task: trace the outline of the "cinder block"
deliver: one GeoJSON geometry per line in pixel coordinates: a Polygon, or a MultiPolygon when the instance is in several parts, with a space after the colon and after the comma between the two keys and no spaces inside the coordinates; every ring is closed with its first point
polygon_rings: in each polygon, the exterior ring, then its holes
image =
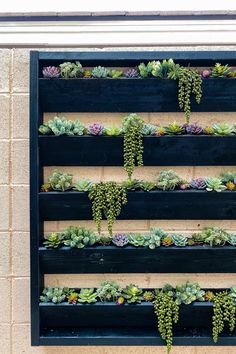
{"type": "Polygon", "coordinates": [[[12,317],[13,323],[26,323],[30,321],[30,286],[29,279],[27,278],[13,278],[12,285],[12,317]]]}
{"type": "Polygon", "coordinates": [[[13,140],[12,143],[12,183],[15,184],[28,184],[29,182],[29,141],[27,140],[13,140]]]}
{"type": "Polygon", "coordinates": [[[29,97],[27,94],[21,95],[13,95],[12,98],[12,137],[15,138],[28,138],[29,136],[29,97]]]}
{"type": "Polygon", "coordinates": [[[0,92],[9,92],[10,88],[10,79],[11,61],[11,50],[9,49],[0,49],[0,53],[1,71],[0,90],[0,92]]]}
{"type": "Polygon", "coordinates": [[[10,354],[11,352],[10,347],[11,349],[10,334],[10,325],[5,324],[1,324],[0,327],[0,331],[1,345],[1,349],[3,354],[10,354]]]}
{"type": "Polygon", "coordinates": [[[28,231],[29,229],[29,188],[26,186],[14,186],[13,189],[12,210],[12,216],[13,218],[12,227],[14,231],[28,231]]]}
{"type": "Polygon", "coordinates": [[[25,232],[13,232],[12,239],[12,272],[13,276],[19,277],[20,276],[29,276],[30,256],[30,237],[29,233],[25,232]]]}
{"type": "Polygon", "coordinates": [[[28,49],[20,49],[16,48],[18,49],[13,49],[13,83],[12,81],[13,88],[13,92],[19,92],[24,93],[29,92],[29,57],[30,59],[29,54],[30,50],[28,49]]]}
{"type": "Polygon", "coordinates": [[[10,128],[10,96],[7,94],[0,94],[0,102],[1,112],[0,123],[1,121],[0,138],[2,139],[8,139],[10,135],[9,126],[10,128]]]}
{"type": "Polygon", "coordinates": [[[0,231],[5,231],[9,229],[9,187],[7,186],[0,186],[1,203],[0,212],[0,231]]]}
{"type": "Polygon", "coordinates": [[[4,306],[1,306],[0,309],[0,321],[1,325],[3,324],[10,323],[10,306],[11,302],[10,291],[10,280],[6,278],[0,278],[0,298],[4,304],[4,306]]]}
{"type": "Polygon", "coordinates": [[[5,140],[0,140],[0,184],[8,184],[9,182],[9,163],[10,159],[9,152],[9,141],[5,140]]]}
{"type": "Polygon", "coordinates": [[[1,232],[0,235],[0,246],[1,244],[0,251],[0,277],[6,277],[9,275],[10,267],[10,234],[6,232],[1,232]]]}

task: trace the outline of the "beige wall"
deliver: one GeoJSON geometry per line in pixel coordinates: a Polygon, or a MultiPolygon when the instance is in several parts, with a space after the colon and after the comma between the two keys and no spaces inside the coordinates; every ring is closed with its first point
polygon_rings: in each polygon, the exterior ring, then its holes
{"type": "MultiPolygon", "coordinates": [[[[29,187],[28,141],[29,119],[28,109],[29,87],[28,79],[29,61],[29,49],[1,49],[0,54],[1,71],[0,87],[0,230],[0,354],[84,354],[88,353],[111,354],[132,353],[158,354],[165,353],[164,347],[63,347],[31,347],[29,335],[30,330],[29,317],[29,199],[28,191],[29,187]]],[[[115,279],[123,284],[132,281],[143,287],[157,287],[167,282],[175,284],[190,280],[198,281],[202,286],[211,287],[226,287],[236,284],[236,278],[234,274],[221,275],[217,274],[179,274],[173,275],[163,274],[107,275],[96,275],[46,276],[46,285],[96,286],[104,278],[115,279]]],[[[169,230],[176,230],[187,233],[208,225],[220,225],[230,230],[236,231],[236,221],[157,221],[122,221],[116,222],[114,229],[118,231],[137,230],[147,230],[152,226],[159,226],[169,230]]],[[[122,168],[81,168],[72,169],[76,178],[91,178],[105,180],[126,178],[122,168]]],[[[235,348],[205,347],[175,347],[172,354],[194,354],[215,353],[232,354],[236,352],[235,348]]],[[[202,113],[193,115],[192,120],[204,124],[220,121],[236,122],[236,113],[202,113]]],[[[111,122],[120,122],[123,114],[63,114],[72,118],[79,117],[85,124],[92,121],[111,122]]],[[[217,174],[221,170],[230,168],[216,168],[187,167],[174,169],[179,173],[189,178],[196,176],[217,174]]],[[[174,120],[183,121],[183,114],[152,114],[146,113],[142,115],[147,122],[157,122],[165,124],[174,120]]],[[[135,177],[154,179],[160,168],[156,167],[144,167],[136,170],[135,177]]],[[[47,232],[61,229],[70,222],[49,222],[45,224],[47,232]]],[[[79,222],[94,228],[93,222],[79,222]]],[[[45,174],[45,179],[52,169],[47,167],[45,174]]],[[[46,120],[53,115],[45,115],[46,120]]]]}

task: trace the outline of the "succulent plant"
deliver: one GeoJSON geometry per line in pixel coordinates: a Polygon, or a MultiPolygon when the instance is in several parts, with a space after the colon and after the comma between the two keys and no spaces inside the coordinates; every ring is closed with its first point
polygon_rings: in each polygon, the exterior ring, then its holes
{"type": "Polygon", "coordinates": [[[222,184],[221,179],[214,177],[207,177],[206,179],[205,177],[206,186],[206,190],[210,192],[214,191],[217,192],[221,192],[225,190],[226,188],[226,186],[222,184]]]}
{"type": "Polygon", "coordinates": [[[232,286],[230,289],[229,296],[233,299],[235,306],[236,304],[236,286],[232,286]]]}
{"type": "Polygon", "coordinates": [[[166,190],[173,190],[177,188],[182,182],[182,180],[174,171],[170,170],[163,170],[165,171],[161,171],[157,177],[157,188],[165,191],[166,190]]]}
{"type": "Polygon", "coordinates": [[[211,75],[211,70],[206,69],[202,71],[201,74],[202,78],[209,78],[211,75]]]}
{"type": "Polygon", "coordinates": [[[180,190],[185,190],[189,188],[189,183],[185,181],[182,181],[180,185],[179,186],[180,190]]]}
{"type": "Polygon", "coordinates": [[[153,232],[149,233],[151,234],[146,235],[146,240],[145,245],[147,245],[150,249],[154,249],[158,247],[160,247],[161,243],[161,237],[157,234],[156,234],[153,232]]]}
{"type": "Polygon", "coordinates": [[[229,75],[230,71],[230,67],[227,66],[229,65],[221,65],[220,63],[216,63],[214,67],[211,70],[211,76],[212,78],[221,77],[221,78],[226,77],[229,75]]]}
{"type": "Polygon", "coordinates": [[[138,78],[140,77],[138,72],[137,69],[133,68],[129,68],[131,69],[127,69],[127,71],[125,73],[125,77],[128,78],[138,78]]]}
{"type": "Polygon", "coordinates": [[[151,302],[153,301],[155,297],[152,291],[144,291],[143,296],[143,300],[147,302],[151,302]]]}
{"type": "Polygon", "coordinates": [[[205,300],[209,302],[212,302],[214,298],[214,293],[211,291],[206,291],[205,294],[205,300]]]}
{"type": "Polygon", "coordinates": [[[91,70],[87,69],[84,71],[84,78],[91,78],[92,74],[91,70]]]}
{"type": "Polygon", "coordinates": [[[191,188],[201,190],[206,189],[206,182],[204,178],[198,177],[200,178],[195,178],[191,180],[190,185],[191,188]]]}
{"type": "Polygon", "coordinates": [[[143,246],[147,246],[147,241],[146,236],[140,233],[133,233],[128,235],[129,243],[134,246],[137,247],[143,246]]]}
{"type": "Polygon", "coordinates": [[[44,288],[41,296],[39,301],[49,303],[47,302],[60,303],[64,301],[65,301],[67,294],[68,296],[69,289],[67,288],[62,288],[54,287],[56,288],[50,287],[46,287],[48,288],[44,288]]]}
{"type": "Polygon", "coordinates": [[[173,240],[171,236],[169,235],[165,236],[162,240],[162,245],[166,247],[173,245],[173,240]]]}
{"type": "Polygon", "coordinates": [[[236,172],[230,171],[226,171],[228,172],[223,172],[220,174],[220,178],[223,184],[225,184],[229,182],[231,182],[235,184],[236,184],[236,172]]]}
{"type": "Polygon", "coordinates": [[[130,179],[128,180],[123,182],[122,185],[126,190],[133,191],[140,189],[142,185],[142,182],[136,179],[130,179]]]}
{"type": "Polygon", "coordinates": [[[79,294],[76,292],[71,292],[67,297],[69,305],[70,304],[76,304],[78,301],[79,294]]]}
{"type": "Polygon", "coordinates": [[[49,128],[47,124],[42,124],[41,126],[40,124],[38,131],[39,129],[39,132],[43,135],[48,135],[52,134],[52,130],[49,128]]]}
{"type": "Polygon", "coordinates": [[[89,124],[88,130],[88,134],[93,135],[102,135],[105,129],[104,125],[103,125],[100,123],[94,123],[90,125],[89,124]]]}
{"type": "Polygon", "coordinates": [[[65,62],[59,65],[60,67],[60,72],[62,77],[65,78],[78,78],[83,76],[84,71],[80,62],[78,61],[74,62],[76,63],[69,62],[65,62]]]}
{"type": "Polygon", "coordinates": [[[123,70],[122,70],[113,69],[109,71],[109,75],[112,79],[116,79],[122,76],[123,76],[124,73],[123,70]]]}
{"type": "Polygon", "coordinates": [[[68,246],[72,248],[83,248],[86,246],[91,246],[99,242],[99,237],[92,231],[83,227],[71,226],[70,226],[64,230],[62,234],[63,234],[64,238],[63,242],[65,246],[68,246]]]}
{"type": "Polygon", "coordinates": [[[156,129],[158,128],[154,125],[149,123],[148,124],[144,124],[143,128],[142,129],[142,134],[145,135],[155,135],[156,133],[156,129]]]}
{"type": "Polygon", "coordinates": [[[175,246],[180,247],[185,247],[187,244],[188,238],[184,236],[181,234],[171,234],[172,239],[175,246]]]}
{"type": "Polygon", "coordinates": [[[85,132],[85,127],[83,123],[78,119],[72,122],[72,129],[69,135],[73,135],[82,136],[85,132]]]}
{"type": "Polygon", "coordinates": [[[123,296],[119,296],[116,302],[117,305],[123,305],[125,302],[125,298],[123,296]]]}
{"type": "Polygon", "coordinates": [[[64,238],[63,234],[54,232],[47,236],[45,236],[45,241],[42,243],[48,248],[58,248],[63,242],[64,238]]]}
{"type": "Polygon", "coordinates": [[[92,287],[87,289],[81,289],[79,294],[78,297],[78,302],[83,303],[93,303],[97,302],[97,294],[92,287]]]}
{"type": "Polygon", "coordinates": [[[232,246],[236,246],[236,235],[234,234],[230,234],[229,233],[227,242],[232,246]]]}
{"type": "Polygon", "coordinates": [[[48,66],[43,68],[42,73],[44,78],[58,78],[60,75],[60,69],[58,67],[52,66],[48,66]]]}
{"type": "Polygon", "coordinates": [[[112,243],[117,246],[119,247],[123,247],[129,243],[129,239],[127,235],[125,234],[118,234],[120,233],[116,234],[112,237],[112,243]]]}
{"type": "Polygon", "coordinates": [[[112,236],[110,235],[100,235],[99,238],[99,244],[104,245],[102,246],[110,245],[112,241],[112,236]]]}
{"type": "Polygon", "coordinates": [[[43,192],[48,192],[52,190],[51,184],[47,182],[48,183],[45,183],[42,185],[40,190],[43,192]]]}
{"type": "Polygon", "coordinates": [[[170,123],[167,127],[166,125],[165,130],[166,134],[173,135],[179,135],[184,133],[184,129],[182,125],[177,123],[178,122],[172,122],[174,123],[170,123]]]}
{"type": "Polygon", "coordinates": [[[85,131],[85,126],[81,123],[79,119],[75,121],[67,120],[66,118],[62,117],[63,118],[58,117],[54,117],[54,119],[49,121],[43,125],[39,126],[39,131],[43,134],[49,134],[53,133],[57,136],[64,135],[83,135],[85,131]]]}
{"type": "Polygon", "coordinates": [[[108,127],[105,128],[103,133],[105,134],[103,135],[112,136],[120,136],[122,133],[122,129],[113,125],[114,126],[108,127]]]}
{"type": "Polygon", "coordinates": [[[228,241],[229,235],[226,231],[219,227],[206,227],[208,228],[204,228],[200,233],[194,234],[193,233],[192,237],[196,242],[201,243],[205,243],[210,245],[211,246],[223,246],[228,241]]]}
{"type": "Polygon", "coordinates": [[[73,179],[73,175],[71,174],[61,172],[58,170],[54,170],[51,176],[49,176],[48,181],[50,184],[53,190],[64,191],[69,190],[71,189],[73,185],[72,181],[73,179]]]}
{"type": "Polygon", "coordinates": [[[156,186],[155,183],[154,183],[150,181],[142,181],[140,184],[141,189],[143,189],[143,190],[148,192],[154,189],[155,189],[156,186]]]}
{"type": "Polygon", "coordinates": [[[98,67],[94,67],[92,71],[92,77],[97,78],[107,78],[109,76],[110,72],[110,70],[106,68],[101,66],[96,66],[98,67]]]}
{"type": "Polygon", "coordinates": [[[203,134],[204,131],[203,128],[195,123],[196,124],[184,124],[183,127],[186,133],[187,134],[198,135],[203,134]]]}
{"type": "Polygon", "coordinates": [[[225,184],[227,189],[231,191],[235,190],[236,188],[236,187],[235,183],[234,183],[230,181],[225,184]]]}
{"type": "Polygon", "coordinates": [[[167,232],[160,228],[158,228],[154,227],[156,228],[151,228],[150,231],[150,233],[160,237],[161,240],[167,236],[168,236],[167,232]]]}
{"type": "Polygon", "coordinates": [[[97,296],[100,300],[101,301],[111,301],[115,302],[121,294],[122,289],[121,288],[115,281],[106,280],[102,282],[100,286],[97,290],[97,296]]]}
{"type": "Polygon", "coordinates": [[[226,123],[221,123],[217,124],[214,124],[212,127],[215,135],[219,135],[228,136],[234,134],[234,130],[233,126],[226,123]]]}
{"type": "Polygon", "coordinates": [[[168,59],[170,60],[163,60],[161,63],[160,61],[156,62],[156,64],[153,68],[152,72],[151,72],[154,77],[163,78],[169,78],[169,73],[170,73],[174,70],[175,66],[173,59],[168,59]]]}
{"type": "Polygon", "coordinates": [[[175,301],[178,305],[185,304],[190,304],[195,301],[204,301],[205,291],[201,289],[198,283],[190,283],[188,280],[185,284],[178,286],[177,284],[176,289],[175,295],[176,297],[175,301]]]}
{"type": "Polygon", "coordinates": [[[208,126],[204,128],[204,134],[209,135],[213,135],[214,134],[214,130],[213,127],[209,126],[208,126]]]}
{"type": "Polygon", "coordinates": [[[140,63],[138,67],[139,73],[142,78],[147,78],[145,77],[151,76],[151,73],[154,67],[154,63],[156,62],[149,62],[146,66],[144,63],[140,63]]]}
{"type": "Polygon", "coordinates": [[[86,179],[82,180],[80,180],[76,183],[74,188],[73,189],[78,191],[81,192],[86,192],[90,190],[93,184],[94,183],[90,180],[86,179]]]}
{"type": "Polygon", "coordinates": [[[143,299],[143,293],[142,289],[141,289],[137,286],[133,284],[131,284],[127,286],[126,287],[123,291],[123,295],[127,302],[130,303],[141,303],[141,302],[143,299]]]}
{"type": "Polygon", "coordinates": [[[158,136],[162,136],[166,134],[166,129],[163,127],[157,127],[156,130],[156,135],[158,136]]]}

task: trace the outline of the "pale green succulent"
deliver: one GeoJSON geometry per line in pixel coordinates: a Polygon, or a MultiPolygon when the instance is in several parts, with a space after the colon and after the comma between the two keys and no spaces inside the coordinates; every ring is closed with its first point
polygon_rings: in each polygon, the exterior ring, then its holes
{"type": "Polygon", "coordinates": [[[146,235],[146,244],[150,249],[154,249],[161,246],[161,238],[160,236],[156,234],[151,232],[150,234],[146,235]]]}
{"type": "Polygon", "coordinates": [[[110,72],[110,70],[106,68],[101,66],[96,66],[98,67],[94,67],[92,71],[92,77],[97,78],[107,78],[109,76],[110,72]]]}
{"type": "Polygon", "coordinates": [[[161,240],[167,236],[168,235],[167,232],[160,228],[151,228],[150,231],[150,233],[155,234],[155,235],[160,237],[161,240]]]}
{"type": "Polygon", "coordinates": [[[161,62],[156,62],[159,64],[155,66],[152,71],[152,75],[155,77],[162,78],[169,78],[169,73],[172,73],[174,69],[175,65],[175,64],[172,58],[168,60],[164,60],[161,62]]]}
{"type": "Polygon", "coordinates": [[[150,63],[149,61],[147,65],[146,65],[143,63],[141,63],[138,67],[139,72],[141,77],[144,78],[145,78],[152,75],[152,71],[158,66],[160,62],[158,61],[151,61],[150,63]]]}
{"type": "Polygon", "coordinates": [[[216,63],[214,67],[211,70],[211,77],[213,78],[222,77],[220,78],[227,77],[230,73],[230,69],[232,68],[228,67],[228,64],[224,65],[219,64],[221,63],[216,63]]]}
{"type": "Polygon", "coordinates": [[[97,294],[92,287],[87,289],[81,289],[78,297],[78,302],[83,303],[93,303],[97,302],[97,294]]]}
{"type": "Polygon", "coordinates": [[[57,248],[62,244],[64,239],[64,235],[60,233],[59,233],[54,232],[49,235],[45,237],[45,241],[42,243],[48,248],[57,248]]]}
{"type": "Polygon", "coordinates": [[[60,303],[64,301],[65,301],[66,297],[70,292],[71,291],[67,288],[62,288],[54,287],[56,288],[50,287],[46,287],[48,288],[44,288],[41,296],[39,301],[49,303],[47,302],[60,303]]]}
{"type": "Polygon", "coordinates": [[[142,299],[143,301],[143,295],[142,297],[143,291],[139,287],[133,284],[131,284],[127,286],[126,287],[123,291],[123,295],[125,299],[126,299],[128,303],[141,303],[142,299]]]}
{"type": "Polygon", "coordinates": [[[140,233],[133,233],[135,234],[130,234],[128,235],[129,243],[134,246],[137,247],[143,246],[147,246],[147,242],[148,236],[140,233]]]}
{"type": "Polygon", "coordinates": [[[165,127],[165,133],[171,135],[179,135],[184,133],[184,129],[182,125],[177,123],[175,120],[174,122],[169,124],[169,125],[165,127]]]}
{"type": "Polygon", "coordinates": [[[206,190],[209,192],[215,191],[216,192],[221,192],[225,190],[226,190],[227,187],[224,185],[222,183],[221,179],[214,177],[207,177],[206,179],[205,177],[206,186],[206,190]]]}
{"type": "Polygon", "coordinates": [[[227,242],[232,246],[236,246],[236,235],[234,234],[229,234],[227,242]]]}
{"type": "Polygon", "coordinates": [[[170,170],[165,170],[167,171],[161,171],[159,175],[157,177],[157,188],[165,191],[166,190],[173,190],[177,188],[183,181],[174,171],[170,170]]]}
{"type": "Polygon", "coordinates": [[[122,289],[115,281],[106,280],[102,282],[100,286],[97,290],[97,297],[102,301],[111,301],[115,302],[120,295],[121,295],[122,289]]]}
{"type": "Polygon", "coordinates": [[[92,246],[97,243],[99,242],[99,237],[92,231],[83,227],[71,226],[67,227],[62,233],[64,237],[63,244],[72,248],[83,248],[86,246],[92,246]]]}
{"type": "Polygon", "coordinates": [[[230,289],[229,296],[230,294],[230,296],[233,300],[236,306],[236,286],[232,286],[230,289]]]}
{"type": "Polygon", "coordinates": [[[211,245],[209,246],[221,246],[225,245],[229,238],[229,234],[223,229],[219,227],[209,227],[205,228],[200,232],[192,236],[195,242],[204,243],[211,245]]]}
{"type": "Polygon", "coordinates": [[[113,125],[114,126],[108,127],[107,126],[104,130],[104,135],[111,136],[120,136],[122,133],[122,129],[118,127],[113,125]]]}
{"type": "Polygon", "coordinates": [[[79,119],[75,121],[67,120],[66,118],[62,117],[54,117],[54,119],[47,122],[39,127],[39,131],[44,135],[53,133],[57,136],[64,135],[83,135],[85,131],[85,126],[81,123],[79,119]]]}
{"type": "Polygon", "coordinates": [[[226,136],[235,134],[234,133],[234,127],[232,125],[225,123],[217,123],[219,124],[215,124],[212,126],[214,134],[217,135],[221,135],[226,136]]]}
{"type": "Polygon", "coordinates": [[[122,76],[123,76],[124,73],[123,70],[122,70],[113,69],[109,71],[109,76],[114,79],[119,78],[122,76]]]}
{"type": "Polygon", "coordinates": [[[52,130],[49,128],[47,124],[42,124],[44,125],[40,125],[39,128],[39,132],[44,135],[48,135],[52,134],[52,130]]]}
{"type": "Polygon", "coordinates": [[[76,183],[74,188],[73,189],[78,191],[81,192],[86,192],[90,190],[93,184],[94,183],[90,180],[86,179],[84,180],[80,180],[76,183]]]}
{"type": "Polygon", "coordinates": [[[149,124],[144,124],[143,128],[142,129],[142,134],[145,135],[155,135],[156,133],[157,127],[155,125],[148,123],[149,124]]]}
{"type": "Polygon", "coordinates": [[[181,234],[172,234],[170,235],[172,238],[173,242],[175,246],[180,247],[185,247],[187,244],[188,240],[189,239],[181,234]]]}
{"type": "Polygon", "coordinates": [[[223,184],[225,184],[229,182],[234,182],[232,183],[236,184],[236,172],[230,171],[226,171],[228,172],[223,172],[220,174],[220,178],[223,184]]]}
{"type": "Polygon", "coordinates": [[[60,191],[65,191],[71,189],[73,186],[72,179],[73,181],[73,175],[71,174],[61,172],[57,170],[54,170],[51,176],[49,176],[48,181],[49,182],[52,189],[60,191]]]}
{"type": "Polygon", "coordinates": [[[190,304],[195,301],[203,301],[205,300],[204,295],[205,295],[205,291],[201,289],[198,283],[190,283],[188,280],[186,283],[180,286],[176,286],[176,290],[175,294],[176,298],[175,301],[178,305],[185,304],[190,304]]]}
{"type": "Polygon", "coordinates": [[[78,78],[83,76],[84,71],[80,62],[78,61],[74,62],[76,63],[69,62],[65,62],[59,65],[60,69],[61,76],[64,78],[78,78]]]}
{"type": "Polygon", "coordinates": [[[140,184],[141,189],[143,189],[143,190],[148,192],[154,189],[155,189],[156,186],[155,183],[154,183],[150,181],[142,181],[140,184]]]}

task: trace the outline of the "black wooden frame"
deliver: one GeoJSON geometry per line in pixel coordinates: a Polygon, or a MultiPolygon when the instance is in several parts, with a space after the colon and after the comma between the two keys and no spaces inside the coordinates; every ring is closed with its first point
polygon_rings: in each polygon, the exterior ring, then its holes
{"type": "MultiPolygon", "coordinates": [[[[53,141],[54,137],[38,137],[38,126],[42,123],[44,110],[52,110],[45,94],[54,94],[48,91],[48,86],[56,88],[54,92],[58,99],[57,82],[60,87],[64,82],[67,87],[76,87],[80,80],[48,80],[40,78],[42,67],[49,65],[57,65],[62,62],[67,61],[79,60],[84,64],[93,66],[97,65],[134,66],[143,61],[172,58],[178,63],[188,65],[188,63],[197,66],[212,66],[216,62],[227,63],[236,66],[236,51],[222,51],[200,52],[196,51],[176,52],[106,52],[102,51],[94,52],[40,52],[32,51],[31,55],[30,92],[30,228],[31,250],[31,331],[32,345],[161,345],[163,341],[152,331],[146,331],[135,329],[130,332],[120,329],[116,331],[112,329],[105,332],[87,328],[79,331],[74,330],[74,337],[70,331],[57,331],[46,333],[41,326],[39,299],[44,283],[45,264],[41,262],[42,253],[41,238],[44,233],[43,226],[44,219],[40,210],[40,199],[50,197],[39,193],[40,187],[43,182],[43,165],[50,165],[54,157],[48,162],[40,149],[42,143],[46,141],[53,141]]],[[[228,79],[227,83],[233,88],[230,94],[224,80],[217,79],[213,82],[218,88],[221,82],[227,93],[220,101],[220,105],[211,105],[211,111],[234,111],[236,79],[228,79]]],[[[211,333],[200,329],[199,335],[180,333],[176,336],[174,343],[178,345],[212,345],[211,333]]],[[[120,88],[123,83],[130,86],[133,82],[124,79],[112,81],[108,79],[103,81],[91,80],[89,84],[99,88],[107,84],[116,86],[120,88]]],[[[105,104],[103,108],[89,108],[85,111],[118,112],[127,111],[135,105],[129,105],[120,107],[105,104]]],[[[66,105],[58,106],[68,111],[84,111],[86,106],[74,104],[70,107],[67,100],[66,105]]],[[[219,340],[219,345],[236,345],[235,336],[224,336],[219,340]]],[[[160,108],[160,105],[152,106],[150,110],[146,104],[141,110],[154,111],[166,111],[166,108],[160,108]]],[[[158,83],[151,80],[138,81],[138,85],[155,85],[158,83]]],[[[70,162],[66,158],[63,165],[75,165],[75,161],[70,162]]],[[[173,92],[176,90],[174,82],[168,82],[173,92]]],[[[193,111],[202,109],[193,104],[193,111]]],[[[231,155],[230,160],[232,165],[236,165],[233,160],[231,155]]],[[[203,84],[211,85],[212,80],[203,84]]],[[[230,137],[230,141],[234,142],[235,137],[230,137]]],[[[210,163],[207,159],[202,165],[210,163]]],[[[214,159],[211,164],[216,163],[218,159],[214,159]]],[[[159,80],[160,85],[167,83],[159,80]]],[[[87,85],[88,81],[84,81],[83,85],[87,85]]],[[[187,165],[185,160],[181,165],[187,165]]],[[[176,96],[174,106],[176,110],[176,96]]],[[[208,260],[210,260],[210,254],[208,254],[208,260]]],[[[208,110],[205,103],[205,110],[208,110]]]]}

